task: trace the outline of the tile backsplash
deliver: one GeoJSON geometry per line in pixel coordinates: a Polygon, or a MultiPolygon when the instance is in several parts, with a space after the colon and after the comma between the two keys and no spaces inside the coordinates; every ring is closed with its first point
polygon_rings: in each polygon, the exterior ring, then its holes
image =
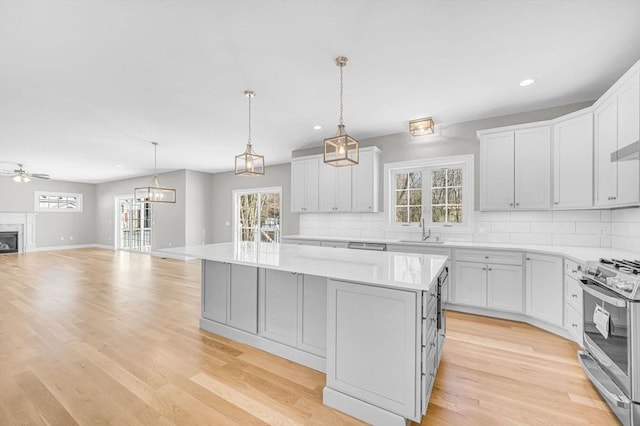
{"type": "MultiPolygon", "coordinates": [[[[522,212],[474,212],[473,232],[467,233],[433,230],[432,235],[447,241],[466,241],[545,245],[560,245],[594,247],[608,247],[640,253],[640,208],[627,208],[615,210],[538,211],[522,212]]],[[[300,214],[300,234],[312,236],[334,236],[359,238],[419,239],[421,231],[414,228],[403,230],[389,230],[386,226],[386,217],[384,213],[349,213],[345,214],[300,214]]]]}

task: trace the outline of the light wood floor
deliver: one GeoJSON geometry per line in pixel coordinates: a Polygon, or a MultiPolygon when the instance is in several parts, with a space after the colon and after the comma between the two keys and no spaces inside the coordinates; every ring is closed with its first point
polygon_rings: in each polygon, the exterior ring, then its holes
{"type": "MultiPolygon", "coordinates": [[[[356,420],[322,405],[323,374],[198,329],[200,302],[200,262],[167,260],[136,254],[96,249],[86,249],[0,256],[0,425],[149,425],[306,424],[327,425],[362,424],[356,420]]],[[[575,361],[577,345],[528,325],[451,312],[448,337],[427,416],[423,420],[424,425],[529,425],[618,424],[575,361]]]]}

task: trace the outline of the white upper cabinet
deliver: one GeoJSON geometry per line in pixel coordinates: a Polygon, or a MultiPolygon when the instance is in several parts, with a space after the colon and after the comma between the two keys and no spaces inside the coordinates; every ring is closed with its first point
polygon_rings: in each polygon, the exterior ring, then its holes
{"type": "Polygon", "coordinates": [[[586,208],[593,206],[593,115],[591,109],[554,120],[553,129],[553,201],[553,207],[558,209],[571,208],[586,208]]]}
{"type": "Polygon", "coordinates": [[[380,178],[379,179],[380,156],[381,150],[376,147],[369,147],[360,149],[359,158],[359,164],[352,167],[352,193],[351,199],[352,203],[351,210],[354,212],[379,212],[379,192],[380,188],[379,184],[380,178]]]}
{"type": "Polygon", "coordinates": [[[512,209],[514,205],[514,133],[513,131],[485,135],[481,138],[480,149],[481,199],[481,210],[501,210],[512,209]]]}
{"type": "Polygon", "coordinates": [[[615,162],[611,162],[611,153],[639,140],[640,136],[640,62],[638,62],[601,98],[594,104],[595,150],[595,206],[609,206],[636,205],[640,200],[640,161],[637,157],[632,160],[626,160],[615,162]]]}
{"type": "Polygon", "coordinates": [[[298,213],[336,212],[379,212],[380,149],[376,147],[366,147],[360,149],[359,158],[359,164],[351,166],[335,167],[324,164],[321,156],[300,157],[292,159],[291,168],[291,212],[298,213]]]}
{"type": "Polygon", "coordinates": [[[551,192],[551,148],[550,127],[546,125],[534,127],[530,125],[523,128],[513,127],[503,131],[479,131],[480,140],[481,210],[546,209],[550,208],[551,192]]]}
{"type": "Polygon", "coordinates": [[[299,213],[308,212],[317,212],[319,207],[319,174],[320,156],[306,157],[293,159],[291,165],[291,211],[299,213]]]}
{"type": "Polygon", "coordinates": [[[356,166],[336,167],[321,163],[319,177],[319,208],[320,212],[347,212],[351,210],[351,183],[352,173],[351,168],[356,166]]]}

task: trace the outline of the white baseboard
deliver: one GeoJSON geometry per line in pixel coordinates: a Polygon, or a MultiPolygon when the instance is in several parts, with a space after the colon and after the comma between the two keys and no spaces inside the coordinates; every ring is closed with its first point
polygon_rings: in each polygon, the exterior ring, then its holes
{"type": "Polygon", "coordinates": [[[94,244],[93,246],[96,248],[104,249],[114,251],[116,251],[114,246],[101,244],[94,244]]]}

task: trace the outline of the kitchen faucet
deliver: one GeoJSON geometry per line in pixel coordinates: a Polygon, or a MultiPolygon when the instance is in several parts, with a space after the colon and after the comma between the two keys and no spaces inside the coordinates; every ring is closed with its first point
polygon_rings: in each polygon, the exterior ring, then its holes
{"type": "Polygon", "coordinates": [[[425,228],[426,230],[424,217],[421,217],[420,226],[422,229],[422,241],[425,241],[431,237],[431,231],[432,230],[428,229],[426,235],[425,232],[425,228]]]}

